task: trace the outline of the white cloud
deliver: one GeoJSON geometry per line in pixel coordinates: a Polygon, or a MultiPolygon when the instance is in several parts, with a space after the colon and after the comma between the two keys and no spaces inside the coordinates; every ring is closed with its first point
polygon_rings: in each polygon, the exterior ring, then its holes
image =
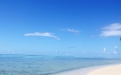
{"type": "Polygon", "coordinates": [[[92,38],[98,37],[96,36],[89,36],[92,38]]]}
{"type": "Polygon", "coordinates": [[[103,27],[101,32],[100,36],[106,37],[111,36],[121,36],[121,23],[114,23],[108,26],[103,27]]]}
{"type": "Polygon", "coordinates": [[[105,54],[107,54],[107,51],[105,47],[104,50],[102,52],[105,54]]]}
{"type": "Polygon", "coordinates": [[[9,53],[10,53],[10,50],[6,51],[9,53]]]}
{"type": "Polygon", "coordinates": [[[65,31],[65,29],[60,29],[61,31],[65,31]]]}
{"type": "Polygon", "coordinates": [[[56,38],[54,39],[61,40],[59,38],[52,33],[48,32],[43,33],[37,32],[33,33],[28,33],[23,35],[26,36],[42,36],[56,38]]]}
{"type": "Polygon", "coordinates": [[[71,46],[73,47],[68,47],[71,48],[77,48],[75,47],[71,46]]]}
{"type": "Polygon", "coordinates": [[[71,28],[65,29],[64,28],[59,30],[63,31],[67,31],[75,34],[79,34],[81,32],[79,30],[73,29],[69,29],[71,28]]]}
{"type": "Polygon", "coordinates": [[[119,46],[114,46],[115,49],[119,48],[117,47],[119,46]]]}
{"type": "Polygon", "coordinates": [[[68,32],[76,33],[76,34],[80,32],[79,30],[71,29],[67,29],[68,32]]]}
{"type": "Polygon", "coordinates": [[[114,50],[115,48],[114,53],[115,54],[120,54],[118,47],[119,46],[114,46],[114,50]]]}

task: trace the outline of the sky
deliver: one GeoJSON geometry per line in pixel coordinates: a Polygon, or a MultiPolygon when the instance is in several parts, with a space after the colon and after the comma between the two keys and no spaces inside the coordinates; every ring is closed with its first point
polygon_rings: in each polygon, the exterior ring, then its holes
{"type": "Polygon", "coordinates": [[[121,33],[121,0],[0,0],[0,53],[3,54],[27,54],[48,55],[52,55],[56,54],[60,55],[75,54],[83,54],[87,53],[91,54],[96,53],[104,53],[108,54],[117,53],[113,50],[119,49],[117,50],[121,51],[121,43],[120,39],[121,33]]]}

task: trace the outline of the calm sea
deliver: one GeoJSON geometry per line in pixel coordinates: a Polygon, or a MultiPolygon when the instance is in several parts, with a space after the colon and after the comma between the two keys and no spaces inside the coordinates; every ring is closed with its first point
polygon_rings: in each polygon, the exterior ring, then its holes
{"type": "Polygon", "coordinates": [[[112,64],[121,63],[121,58],[87,58],[67,56],[50,56],[34,55],[2,55],[1,53],[0,58],[0,75],[48,75],[61,72],[75,69],[88,67],[101,65],[112,64]]]}

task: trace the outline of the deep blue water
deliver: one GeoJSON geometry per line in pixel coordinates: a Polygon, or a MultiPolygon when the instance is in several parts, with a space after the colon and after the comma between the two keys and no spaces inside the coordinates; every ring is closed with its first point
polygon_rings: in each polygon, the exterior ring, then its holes
{"type": "Polygon", "coordinates": [[[62,56],[58,57],[50,56],[34,55],[0,55],[0,75],[49,75],[55,73],[61,72],[74,69],[87,67],[94,66],[102,65],[111,64],[121,63],[121,58],[90,58],[74,57],[69,57],[65,56],[67,57],[62,56]]]}

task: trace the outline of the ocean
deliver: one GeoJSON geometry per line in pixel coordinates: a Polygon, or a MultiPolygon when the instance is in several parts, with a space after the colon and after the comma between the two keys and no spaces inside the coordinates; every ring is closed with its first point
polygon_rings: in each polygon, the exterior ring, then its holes
{"type": "Polygon", "coordinates": [[[58,73],[62,72],[76,69],[89,67],[102,65],[117,64],[121,63],[121,58],[105,58],[101,57],[95,58],[97,57],[89,58],[80,57],[68,56],[53,56],[37,55],[13,55],[1,54],[0,57],[0,75],[49,75],[58,73]]]}

